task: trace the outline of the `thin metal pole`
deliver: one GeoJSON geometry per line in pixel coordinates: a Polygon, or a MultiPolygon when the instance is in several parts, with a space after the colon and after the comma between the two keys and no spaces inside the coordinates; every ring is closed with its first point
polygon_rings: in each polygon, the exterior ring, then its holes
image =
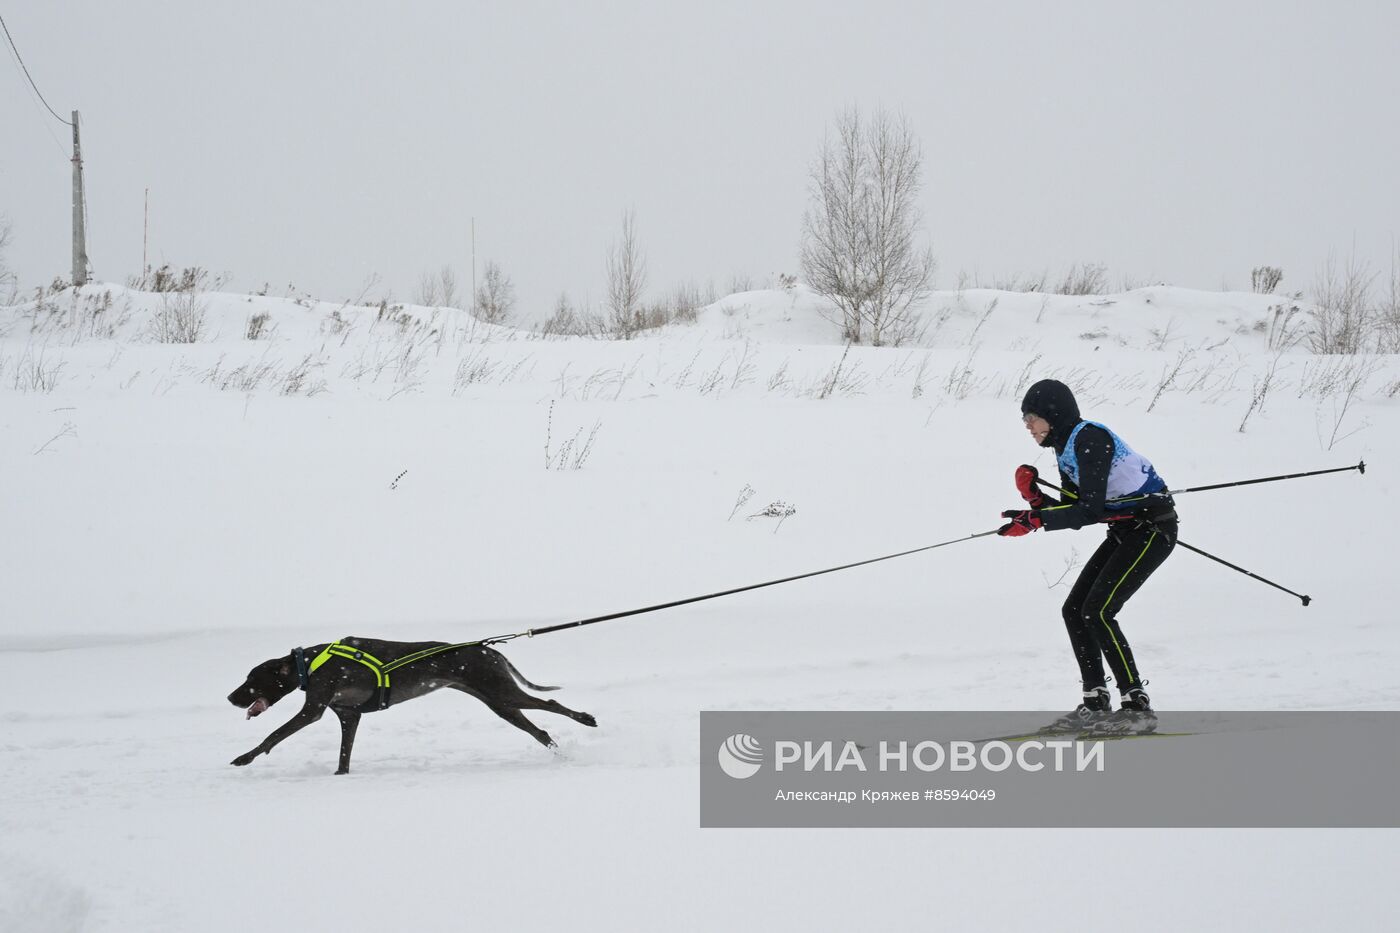
{"type": "Polygon", "coordinates": [[[1277,481],[1356,470],[1365,475],[1365,465],[1364,460],[1354,466],[1317,470],[1248,480],[1222,483],[1176,490],[1171,490],[1154,495],[1178,495],[1188,493],[1277,481]]]}
{"type": "Polygon", "coordinates": [[[1231,563],[1177,539],[1177,544],[1189,550],[1226,566],[1251,578],[1287,593],[1301,600],[1303,606],[1307,607],[1311,601],[1311,596],[1300,594],[1231,563]]]}
{"type": "MultiPolygon", "coordinates": [[[[1257,575],[1245,569],[1206,552],[1183,541],[1178,538],[1175,543],[1189,550],[1222,564],[1246,575],[1290,594],[1300,599],[1304,607],[1308,606],[1311,600],[1310,596],[1297,593],[1289,589],[1257,575]]],[[[1273,480],[1291,478],[1325,472],[1337,472],[1344,470],[1360,469],[1364,474],[1364,461],[1358,466],[1300,474],[1290,476],[1248,481],[1245,483],[1258,482],[1265,482],[1273,480]]],[[[1036,482],[1041,486],[1073,498],[1078,496],[1037,477],[1036,482]]],[[[1133,518],[1129,513],[1121,516],[1107,516],[1102,521],[1109,522],[1133,518]]],[[[1222,484],[1222,486],[1199,487],[1195,490],[1181,490],[1176,493],[1198,491],[1203,488],[1220,488],[1224,485],[1243,485],[1242,484],[1222,484]]]]}
{"type": "MultiPolygon", "coordinates": [[[[1357,471],[1364,475],[1366,466],[1364,460],[1352,466],[1311,471],[1254,479],[1221,483],[1145,494],[1119,497],[1105,500],[1105,504],[1139,501],[1156,497],[1181,495],[1188,493],[1212,490],[1342,472],[1357,471]]],[[[1036,483],[1046,489],[1079,498],[1037,476],[1036,483]]]]}
{"type": "Polygon", "coordinates": [[[143,217],[143,254],[141,274],[144,275],[148,267],[148,262],[147,258],[148,252],[149,210],[149,187],[145,187],[145,195],[143,217]]]}

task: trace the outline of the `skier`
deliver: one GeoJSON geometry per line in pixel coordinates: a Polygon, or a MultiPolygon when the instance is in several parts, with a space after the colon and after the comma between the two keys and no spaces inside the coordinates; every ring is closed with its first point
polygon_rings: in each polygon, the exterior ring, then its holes
{"type": "Polygon", "coordinates": [[[1177,540],[1177,515],[1166,485],[1152,465],[1106,426],[1082,419],[1071,389],[1057,380],[1041,380],[1030,387],[1022,403],[1023,422],[1038,445],[1055,450],[1064,496],[1063,502],[1044,495],[1037,486],[1038,470],[1029,464],[1016,468],[1016,487],[1031,508],[1002,512],[1009,521],[999,529],[1000,536],[1017,537],[1043,527],[1047,531],[1078,528],[1107,521],[1107,536],[1084,567],[1063,606],[1063,617],[1080,671],[1083,695],[1079,706],[1047,727],[1046,731],[1149,732],[1156,728],[1156,716],[1117,616],[1123,605],[1170,554],[1177,540]],[[1102,663],[1106,658],[1120,693],[1121,709],[1113,712],[1102,663]]]}

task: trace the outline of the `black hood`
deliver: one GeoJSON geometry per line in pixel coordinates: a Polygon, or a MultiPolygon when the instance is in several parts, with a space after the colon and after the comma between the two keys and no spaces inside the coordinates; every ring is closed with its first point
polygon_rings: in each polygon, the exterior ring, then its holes
{"type": "Polygon", "coordinates": [[[1023,400],[1021,409],[1023,414],[1034,414],[1046,420],[1051,426],[1050,432],[1042,446],[1052,447],[1059,451],[1063,450],[1070,434],[1081,419],[1079,408],[1070,388],[1062,382],[1047,379],[1034,383],[1027,392],[1023,400]]]}

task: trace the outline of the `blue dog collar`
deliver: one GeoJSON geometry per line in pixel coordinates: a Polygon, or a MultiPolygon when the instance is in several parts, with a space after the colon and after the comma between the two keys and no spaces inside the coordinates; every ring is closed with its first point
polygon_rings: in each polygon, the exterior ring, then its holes
{"type": "Polygon", "coordinates": [[[302,691],[307,691],[309,680],[308,664],[305,655],[305,651],[301,646],[293,649],[292,653],[298,678],[299,688],[302,691]]]}

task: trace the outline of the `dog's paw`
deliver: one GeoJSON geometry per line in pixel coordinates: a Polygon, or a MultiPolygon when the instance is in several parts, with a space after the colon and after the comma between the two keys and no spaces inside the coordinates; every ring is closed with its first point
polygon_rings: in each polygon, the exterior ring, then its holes
{"type": "Polygon", "coordinates": [[[257,757],[258,751],[250,751],[232,760],[231,764],[235,766],[245,766],[251,763],[257,757]]]}

